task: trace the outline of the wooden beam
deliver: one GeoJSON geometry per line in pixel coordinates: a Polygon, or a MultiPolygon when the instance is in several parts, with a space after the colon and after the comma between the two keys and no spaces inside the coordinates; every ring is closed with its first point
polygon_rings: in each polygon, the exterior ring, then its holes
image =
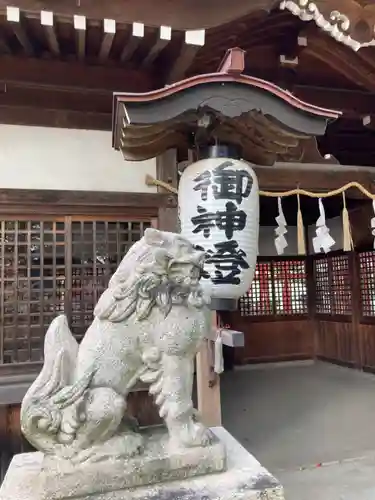
{"type": "Polygon", "coordinates": [[[47,109],[43,108],[19,106],[8,106],[0,105],[0,123],[5,124],[50,127],[55,127],[73,129],[102,130],[111,131],[112,127],[112,113],[97,113],[82,111],[47,109]]]}
{"type": "Polygon", "coordinates": [[[132,31],[122,51],[120,58],[121,62],[125,62],[129,60],[137,49],[144,37],[144,24],[136,22],[132,24],[132,31]]]}
{"type": "Polygon", "coordinates": [[[30,106],[51,109],[69,110],[98,113],[111,113],[112,107],[112,93],[109,91],[93,91],[88,89],[79,91],[68,91],[64,89],[32,84],[25,82],[23,83],[10,83],[6,84],[6,91],[0,93],[0,105],[11,106],[23,106],[28,107],[30,106]]]}
{"type": "MultiPolygon", "coordinates": [[[[374,167],[349,165],[332,164],[310,163],[277,162],[272,166],[268,166],[254,165],[253,167],[258,179],[260,189],[264,191],[288,191],[294,189],[298,186],[303,189],[322,193],[339,188],[348,183],[355,181],[361,184],[370,192],[374,192],[375,182],[375,172],[374,167]]],[[[349,197],[354,198],[362,198],[364,195],[357,189],[349,190],[349,197]]],[[[154,179],[148,175],[145,179],[145,183],[149,185],[158,185],[159,179],[154,179]]],[[[169,191],[176,193],[176,189],[172,186],[169,191]]],[[[167,183],[162,184],[167,186],[167,183]]]]}
{"type": "Polygon", "coordinates": [[[104,19],[103,26],[103,33],[104,33],[98,57],[101,62],[105,62],[108,58],[113,42],[116,32],[116,21],[112,19],[104,19]]]}
{"type": "Polygon", "coordinates": [[[78,58],[81,62],[85,59],[86,51],[86,17],[81,15],[74,15],[74,27],[76,31],[77,46],[78,58]]]}
{"type": "Polygon", "coordinates": [[[108,208],[117,209],[123,207],[146,209],[153,208],[154,217],[160,207],[167,207],[171,205],[170,197],[164,193],[137,193],[118,191],[119,192],[96,191],[43,190],[13,189],[0,189],[0,209],[2,213],[6,210],[11,211],[11,207],[16,207],[20,205],[28,206],[32,206],[40,210],[43,205],[54,205],[58,207],[75,206],[79,212],[84,207],[91,207],[99,210],[104,207],[108,208]]]}
{"type": "MultiPolygon", "coordinates": [[[[94,88],[115,91],[144,92],[162,86],[162,73],[154,74],[149,68],[133,69],[107,66],[103,67],[84,65],[74,61],[66,62],[56,60],[50,61],[38,59],[20,59],[4,55],[0,59],[1,71],[0,78],[3,82],[12,81],[26,81],[30,82],[57,85],[61,87],[94,88]]],[[[371,115],[375,116],[375,92],[357,91],[339,88],[335,89],[302,85],[295,85],[292,92],[301,99],[323,107],[342,109],[346,118],[356,118],[371,115]]],[[[177,58],[175,68],[177,73],[180,62],[177,58]]],[[[184,45],[189,50],[190,46],[184,45]]],[[[193,46],[193,51],[197,48],[193,46]]]]}
{"type": "Polygon", "coordinates": [[[375,114],[375,92],[360,91],[338,88],[333,88],[317,87],[297,84],[293,86],[292,93],[299,98],[312,104],[327,108],[341,110],[345,117],[355,117],[375,114]]]}
{"type": "Polygon", "coordinates": [[[185,40],[181,47],[180,54],[176,59],[170,71],[167,79],[167,83],[171,84],[184,78],[186,73],[192,64],[199,50],[205,43],[205,30],[197,30],[195,31],[186,31],[185,36],[185,40]]]}
{"type": "Polygon", "coordinates": [[[4,82],[30,82],[47,86],[53,85],[62,89],[76,90],[89,89],[108,90],[112,92],[117,91],[144,92],[152,89],[153,75],[145,70],[141,71],[133,69],[127,69],[116,67],[104,67],[83,65],[77,62],[49,61],[38,59],[20,59],[7,56],[1,56],[0,61],[1,72],[0,75],[0,80],[4,82]]]}
{"type": "Polygon", "coordinates": [[[60,52],[59,44],[56,35],[54,27],[54,19],[53,12],[49,11],[41,11],[41,24],[44,28],[47,40],[48,45],[50,50],[55,56],[59,56],[60,52]]]}
{"type": "Polygon", "coordinates": [[[11,24],[14,32],[26,55],[30,56],[34,56],[34,50],[29,40],[23,25],[23,20],[20,13],[20,9],[18,7],[14,7],[8,6],[6,10],[7,17],[7,21],[11,24]]]}
{"type": "MultiPolygon", "coordinates": [[[[83,209],[87,215],[96,215],[104,213],[117,217],[119,212],[126,210],[128,215],[136,220],[147,218],[151,220],[155,217],[160,206],[167,206],[170,201],[168,195],[153,193],[102,192],[82,191],[72,191],[13,189],[0,189],[0,211],[3,216],[16,216],[20,213],[27,215],[46,213],[53,215],[60,215],[68,213],[72,215],[81,215],[83,209]]],[[[0,365],[0,375],[2,370],[0,365]]]]}
{"type": "MultiPolygon", "coordinates": [[[[318,192],[327,192],[338,188],[350,182],[354,181],[358,182],[371,192],[375,192],[375,172],[373,167],[362,167],[356,166],[334,165],[290,163],[284,163],[280,162],[271,167],[263,166],[255,166],[254,169],[257,175],[259,184],[261,190],[270,191],[285,191],[294,189],[298,186],[303,189],[318,192]]],[[[364,196],[358,189],[353,189],[348,191],[348,197],[355,198],[363,198],[364,196]]]]}
{"type": "Polygon", "coordinates": [[[151,48],[149,52],[145,58],[142,63],[142,67],[150,67],[156,59],[160,53],[168,44],[172,38],[172,29],[167,26],[161,26],[159,29],[159,34],[157,39],[155,43],[151,48]]]}

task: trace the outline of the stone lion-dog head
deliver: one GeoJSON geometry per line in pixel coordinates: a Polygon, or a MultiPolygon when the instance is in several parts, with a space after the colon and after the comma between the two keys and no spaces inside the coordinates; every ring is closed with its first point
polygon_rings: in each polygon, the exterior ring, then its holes
{"type": "Polygon", "coordinates": [[[96,306],[94,313],[97,318],[113,322],[122,322],[134,313],[137,320],[146,319],[155,305],[167,316],[174,304],[185,304],[190,307],[200,308],[208,303],[199,282],[204,263],[204,252],[196,250],[192,244],[180,235],[149,228],[138,242],[134,244],[125,256],[110,281],[107,289],[100,298],[96,306]]]}

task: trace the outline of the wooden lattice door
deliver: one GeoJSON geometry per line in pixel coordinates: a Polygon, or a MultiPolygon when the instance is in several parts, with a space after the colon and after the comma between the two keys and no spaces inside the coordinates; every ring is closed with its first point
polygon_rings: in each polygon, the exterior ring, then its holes
{"type": "Polygon", "coordinates": [[[69,241],[71,269],[69,273],[72,283],[68,283],[69,293],[69,304],[67,314],[69,318],[72,330],[77,338],[81,338],[92,320],[93,310],[98,299],[107,286],[110,278],[131,246],[142,237],[145,229],[151,225],[149,221],[139,221],[119,220],[115,218],[83,220],[78,217],[74,217],[68,222],[70,239],[69,241]]]}
{"type": "Polygon", "coordinates": [[[65,313],[68,317],[72,331],[79,340],[92,320],[94,306],[120,261],[132,244],[141,238],[146,227],[151,225],[151,220],[130,220],[119,217],[8,217],[0,220],[0,367],[41,362],[43,355],[43,339],[49,324],[56,315],[65,313]]]}
{"type": "Polygon", "coordinates": [[[316,354],[319,358],[340,363],[346,366],[361,368],[361,349],[359,335],[359,324],[358,309],[360,292],[357,281],[358,269],[356,255],[352,253],[337,252],[326,255],[319,255],[314,257],[313,266],[314,302],[314,308],[312,312],[316,328],[316,354]]]}

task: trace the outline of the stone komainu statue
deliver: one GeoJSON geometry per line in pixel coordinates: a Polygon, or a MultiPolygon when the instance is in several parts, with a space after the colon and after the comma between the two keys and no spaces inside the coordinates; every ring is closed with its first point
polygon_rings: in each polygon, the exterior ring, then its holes
{"type": "Polygon", "coordinates": [[[100,298],[94,312],[94,319],[79,346],[70,331],[65,316],[59,316],[51,323],[45,338],[44,365],[40,374],[27,393],[22,403],[21,416],[22,431],[31,444],[48,455],[77,461],[96,460],[115,455],[126,457],[142,452],[142,438],[130,417],[126,415],[126,399],[129,392],[138,380],[149,383],[149,391],[154,397],[161,416],[165,421],[172,445],[185,447],[209,444],[211,434],[196,418],[191,399],[194,369],[194,358],[210,326],[210,315],[199,281],[204,259],[203,252],[198,251],[186,240],[176,234],[147,229],[143,238],[132,246],[110,281],[108,288],[100,298]]]}

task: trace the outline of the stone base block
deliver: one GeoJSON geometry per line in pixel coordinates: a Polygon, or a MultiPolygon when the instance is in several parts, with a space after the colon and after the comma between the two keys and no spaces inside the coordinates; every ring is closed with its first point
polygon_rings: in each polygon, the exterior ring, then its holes
{"type": "Polygon", "coordinates": [[[6,475],[4,482],[0,490],[0,500],[48,500],[73,498],[77,500],[261,500],[284,500],[283,489],[279,482],[222,427],[211,429],[218,439],[213,449],[207,448],[206,452],[200,451],[200,459],[192,454],[192,450],[188,450],[177,459],[177,457],[164,455],[156,469],[153,484],[150,483],[152,471],[147,458],[143,455],[143,465],[140,457],[137,468],[133,467],[133,474],[131,478],[128,464],[136,459],[119,464],[110,461],[98,464],[90,464],[90,471],[83,472],[83,465],[75,472],[59,474],[43,469],[43,456],[38,453],[23,454],[15,456],[6,475]],[[219,468],[223,468],[225,461],[221,443],[226,449],[227,469],[223,472],[217,472],[219,468]],[[139,483],[139,478],[143,478],[148,475],[149,485],[136,487],[139,483]],[[216,468],[216,473],[211,473],[198,477],[207,467],[212,470],[216,468]]]}

